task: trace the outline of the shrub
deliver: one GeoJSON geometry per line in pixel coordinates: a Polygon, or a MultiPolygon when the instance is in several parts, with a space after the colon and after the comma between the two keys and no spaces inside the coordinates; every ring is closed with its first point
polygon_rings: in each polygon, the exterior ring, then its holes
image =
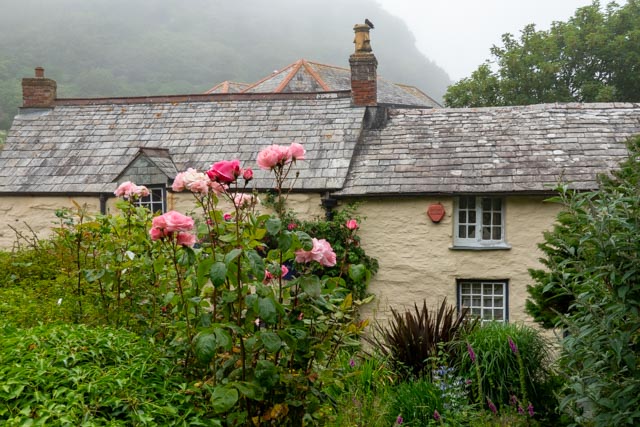
{"type": "Polygon", "coordinates": [[[389,410],[390,415],[387,421],[387,425],[401,424],[403,426],[426,426],[436,422],[434,416],[436,411],[440,414],[445,412],[441,389],[425,378],[414,381],[403,382],[393,389],[393,398],[389,410]]]}
{"type": "Polygon", "coordinates": [[[550,358],[548,352],[548,344],[538,331],[528,326],[511,323],[488,322],[464,335],[457,345],[458,349],[454,363],[460,374],[471,381],[472,400],[479,402],[484,406],[489,398],[500,411],[507,410],[513,403],[515,398],[522,409],[526,411],[530,402],[537,413],[544,414],[554,413],[556,400],[553,394],[553,374],[550,368],[550,358]],[[471,356],[472,351],[475,356],[475,363],[471,356]],[[478,385],[478,376],[481,381],[478,385]]]}
{"type": "Polygon", "coordinates": [[[469,320],[468,313],[469,308],[464,308],[458,313],[456,308],[447,304],[444,298],[436,314],[428,309],[425,300],[421,309],[414,305],[414,311],[407,311],[402,314],[391,308],[393,318],[388,325],[379,323],[375,323],[373,334],[365,339],[372,344],[374,349],[389,359],[393,364],[397,372],[417,377],[427,374],[431,376],[431,369],[438,365],[433,362],[440,356],[439,352],[444,352],[448,354],[455,350],[450,344],[456,340],[463,331],[475,329],[477,320],[469,320]]]}
{"type": "Polygon", "coordinates": [[[173,360],[163,356],[162,352],[151,342],[126,331],[107,328],[92,329],[82,325],[46,325],[30,329],[4,328],[0,337],[0,376],[3,380],[0,390],[0,424],[9,426],[30,425],[151,425],[221,425],[197,402],[202,390],[187,385],[182,372],[173,360]]]}

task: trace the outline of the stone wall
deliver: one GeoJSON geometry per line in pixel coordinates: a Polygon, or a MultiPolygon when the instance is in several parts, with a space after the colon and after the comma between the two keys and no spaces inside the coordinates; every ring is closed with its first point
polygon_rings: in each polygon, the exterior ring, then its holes
{"type": "Polygon", "coordinates": [[[510,321],[531,321],[524,311],[524,306],[527,295],[526,286],[532,283],[527,270],[540,266],[538,259],[542,254],[536,246],[542,240],[542,233],[553,225],[559,206],[545,201],[543,197],[506,197],[506,239],[512,248],[507,250],[452,250],[453,238],[453,198],[424,198],[367,200],[359,207],[359,213],[368,218],[363,222],[360,232],[363,247],[368,254],[378,259],[380,268],[368,289],[377,296],[377,302],[364,309],[364,316],[384,320],[390,316],[389,306],[400,310],[413,307],[414,302],[421,304],[426,297],[427,304],[433,306],[446,296],[450,304],[456,304],[456,279],[508,279],[508,309],[510,321]],[[446,215],[440,223],[432,223],[426,214],[428,206],[439,202],[445,207],[446,215]]]}

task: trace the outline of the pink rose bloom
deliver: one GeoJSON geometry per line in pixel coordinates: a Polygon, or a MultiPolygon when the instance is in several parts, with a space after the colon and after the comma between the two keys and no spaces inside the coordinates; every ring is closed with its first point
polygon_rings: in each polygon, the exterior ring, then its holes
{"type": "Polygon", "coordinates": [[[356,220],[355,219],[351,219],[347,221],[346,226],[349,230],[354,230],[358,228],[359,226],[356,220]]]}
{"type": "Polygon", "coordinates": [[[283,146],[275,145],[271,145],[262,150],[258,155],[257,159],[257,163],[260,168],[266,170],[272,169],[278,165],[283,165],[291,159],[288,148],[283,146]]]}
{"type": "Polygon", "coordinates": [[[232,215],[229,213],[225,213],[223,217],[224,220],[227,221],[228,221],[232,219],[232,215]]]}
{"type": "Polygon", "coordinates": [[[284,265],[282,265],[281,268],[281,277],[284,277],[289,273],[289,269],[284,265]]]}
{"type": "Polygon", "coordinates": [[[176,175],[172,184],[172,190],[175,192],[179,192],[184,191],[185,187],[185,184],[183,179],[185,172],[181,172],[176,175]]]}
{"type": "Polygon", "coordinates": [[[192,193],[197,193],[205,195],[208,194],[208,193],[211,188],[209,184],[211,182],[208,177],[205,176],[206,179],[195,181],[190,184],[189,189],[192,193]]]}
{"type": "Polygon", "coordinates": [[[177,242],[179,245],[192,247],[195,243],[196,241],[196,236],[193,234],[185,232],[181,232],[177,234],[177,242]]]}
{"type": "Polygon", "coordinates": [[[287,225],[287,229],[290,231],[294,230],[297,226],[298,225],[294,222],[292,222],[287,225]]]}
{"type": "Polygon", "coordinates": [[[149,190],[144,186],[139,186],[129,181],[126,181],[119,186],[114,193],[116,196],[125,198],[126,199],[144,197],[149,195],[149,190]]]}
{"type": "Polygon", "coordinates": [[[161,228],[152,227],[149,231],[150,237],[153,241],[159,240],[164,237],[164,234],[161,228]]]}
{"type": "Polygon", "coordinates": [[[298,160],[304,160],[306,151],[305,150],[301,144],[297,143],[292,143],[288,149],[289,154],[289,158],[295,161],[298,160]]]}
{"type": "Polygon", "coordinates": [[[324,266],[330,267],[336,265],[336,255],[329,242],[324,239],[320,239],[312,238],[313,246],[311,250],[307,251],[300,249],[295,252],[296,257],[294,261],[301,263],[307,263],[313,261],[317,262],[324,266]]]}
{"type": "Polygon", "coordinates": [[[242,173],[239,161],[237,160],[233,160],[229,161],[221,161],[213,164],[207,172],[207,174],[211,180],[221,183],[230,183],[235,181],[242,173]]]}
{"type": "Polygon", "coordinates": [[[214,181],[209,180],[208,183],[210,188],[214,193],[218,195],[222,193],[228,188],[227,186],[214,181]]]}
{"type": "Polygon", "coordinates": [[[170,233],[173,232],[183,232],[192,230],[194,226],[194,220],[190,217],[182,214],[176,211],[170,211],[156,218],[164,217],[166,225],[165,231],[170,233]]]}
{"type": "Polygon", "coordinates": [[[249,194],[241,193],[237,193],[239,194],[235,194],[233,199],[234,205],[240,208],[250,207],[255,202],[254,199],[253,195],[249,194]]]}
{"type": "Polygon", "coordinates": [[[243,172],[243,178],[245,181],[249,181],[253,179],[253,170],[250,168],[246,168],[243,172]]]}

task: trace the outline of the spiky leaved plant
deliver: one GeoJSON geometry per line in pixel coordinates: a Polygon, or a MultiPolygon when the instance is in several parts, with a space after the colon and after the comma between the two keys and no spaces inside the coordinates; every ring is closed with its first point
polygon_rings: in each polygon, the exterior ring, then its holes
{"type": "Polygon", "coordinates": [[[466,306],[458,312],[455,306],[448,305],[445,297],[436,313],[429,311],[425,300],[420,310],[415,303],[413,311],[409,310],[402,313],[391,308],[392,318],[387,325],[377,321],[373,327],[373,334],[365,338],[373,347],[377,351],[391,360],[394,367],[400,374],[418,377],[431,373],[432,361],[442,356],[441,351],[447,356],[454,350],[450,343],[456,339],[462,331],[467,331],[474,328],[477,324],[477,320],[470,319],[468,315],[469,310],[466,306]]]}

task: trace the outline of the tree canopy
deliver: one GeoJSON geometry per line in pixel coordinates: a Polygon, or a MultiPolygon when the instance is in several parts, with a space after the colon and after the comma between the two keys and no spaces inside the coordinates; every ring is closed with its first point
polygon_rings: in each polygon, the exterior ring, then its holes
{"type": "Polygon", "coordinates": [[[568,22],[554,22],[548,31],[537,31],[534,24],[527,25],[521,32],[519,40],[509,33],[502,35],[502,46],[494,46],[490,49],[494,61],[485,61],[470,77],[462,79],[449,87],[444,97],[445,104],[450,107],[471,107],[509,105],[522,105],[555,102],[598,102],[621,101],[636,102],[640,100],[640,0],[628,0],[622,7],[612,2],[602,9],[599,1],[578,9],[568,22]]]}

